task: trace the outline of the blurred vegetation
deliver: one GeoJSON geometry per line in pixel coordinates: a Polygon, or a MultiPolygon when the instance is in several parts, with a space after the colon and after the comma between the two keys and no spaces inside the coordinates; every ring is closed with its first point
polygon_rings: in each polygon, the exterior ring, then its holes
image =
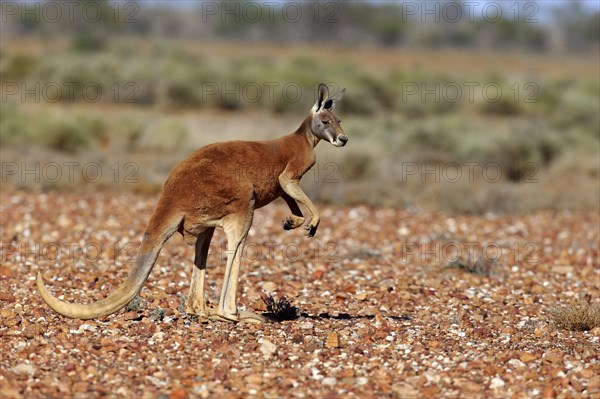
{"type": "Polygon", "coordinates": [[[541,52],[550,51],[567,51],[584,52],[596,49],[600,43],[600,21],[598,9],[586,8],[583,1],[544,2],[493,2],[492,7],[473,7],[473,3],[447,0],[432,3],[425,1],[373,2],[336,1],[320,2],[256,2],[228,1],[162,2],[91,0],[93,6],[61,0],[53,0],[51,8],[45,7],[44,2],[12,3],[4,6],[3,35],[42,35],[47,36],[74,35],[73,48],[84,51],[100,50],[110,39],[127,35],[180,39],[223,40],[253,42],[298,43],[358,45],[389,47],[401,46],[470,48],[475,49],[516,49],[541,52]]]}
{"type": "MultiPolygon", "coordinates": [[[[420,61],[399,66],[377,65],[377,57],[390,57],[390,47],[409,46],[510,49],[522,51],[551,52],[566,46],[571,50],[585,52],[598,43],[597,18],[574,5],[568,17],[558,12],[553,17],[560,22],[551,33],[547,25],[512,21],[432,24],[415,30],[415,21],[390,4],[375,6],[359,3],[337,3],[339,25],[332,32],[330,24],[301,21],[291,27],[283,21],[266,24],[193,23],[200,10],[141,6],[133,24],[125,23],[124,13],[91,26],[82,21],[49,25],[32,18],[12,21],[4,32],[26,44],[3,46],[0,55],[0,84],[4,93],[0,113],[0,153],[5,161],[92,159],[105,166],[115,161],[135,161],[145,171],[139,184],[125,188],[143,191],[158,191],[172,166],[197,146],[224,139],[215,125],[210,136],[192,117],[197,112],[225,113],[235,126],[236,138],[249,139],[263,129],[272,137],[294,130],[314,102],[314,90],[319,80],[342,85],[349,91],[337,111],[351,140],[346,148],[334,151],[322,144],[318,149],[320,163],[303,183],[310,196],[318,201],[437,208],[452,212],[525,211],[542,208],[596,209],[600,199],[600,137],[600,78],[576,73],[568,64],[557,74],[539,72],[526,54],[508,53],[509,62],[523,65],[520,70],[482,67],[464,70],[451,63],[453,52],[441,53],[433,49],[420,61]],[[358,63],[327,46],[282,54],[284,47],[271,47],[250,58],[235,51],[247,45],[243,43],[215,54],[181,38],[216,38],[238,41],[325,42],[364,44],[384,47],[370,59],[358,63]],[[286,132],[254,123],[249,115],[267,113],[277,120],[285,120],[286,132]],[[577,189],[564,190],[563,183],[578,180],[577,189]],[[298,99],[283,87],[301,90],[298,99]],[[477,85],[472,97],[467,94],[474,81],[477,85]],[[428,58],[435,68],[419,64],[428,58]],[[26,45],[32,37],[41,46],[26,45]],[[497,167],[501,175],[492,178],[497,167]]],[[[482,63],[488,51],[472,51],[473,64],[482,63]]],[[[574,61],[598,66],[598,61],[583,56],[574,61]]],[[[551,55],[545,60],[559,64],[561,56],[551,55]]]]}

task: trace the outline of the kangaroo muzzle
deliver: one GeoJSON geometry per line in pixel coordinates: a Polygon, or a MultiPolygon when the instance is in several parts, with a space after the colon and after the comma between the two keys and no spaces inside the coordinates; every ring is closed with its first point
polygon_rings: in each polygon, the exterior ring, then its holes
{"type": "Polygon", "coordinates": [[[345,146],[349,139],[346,135],[342,134],[343,135],[338,135],[332,142],[333,145],[337,147],[341,147],[345,146]]]}

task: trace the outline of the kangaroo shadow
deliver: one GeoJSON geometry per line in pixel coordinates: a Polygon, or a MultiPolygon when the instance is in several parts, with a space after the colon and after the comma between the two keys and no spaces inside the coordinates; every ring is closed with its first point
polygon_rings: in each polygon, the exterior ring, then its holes
{"type": "MultiPolygon", "coordinates": [[[[291,321],[303,318],[317,320],[361,320],[359,319],[369,320],[374,319],[375,315],[352,315],[348,313],[341,313],[333,315],[328,313],[310,314],[305,312],[301,312],[298,308],[292,306],[291,308],[283,310],[279,312],[264,312],[263,315],[276,322],[291,321]]],[[[382,317],[399,321],[407,321],[412,320],[413,317],[409,315],[385,315],[382,317]]]]}
{"type": "MultiPolygon", "coordinates": [[[[293,305],[291,301],[284,297],[277,299],[270,296],[264,295],[262,299],[266,306],[266,310],[262,315],[275,322],[290,321],[302,318],[313,319],[345,320],[362,319],[370,320],[376,317],[373,315],[352,315],[348,313],[341,313],[333,315],[328,313],[310,314],[306,312],[302,312],[299,308],[293,305]]],[[[386,315],[385,317],[395,320],[402,321],[410,320],[413,318],[409,315],[386,315]]]]}

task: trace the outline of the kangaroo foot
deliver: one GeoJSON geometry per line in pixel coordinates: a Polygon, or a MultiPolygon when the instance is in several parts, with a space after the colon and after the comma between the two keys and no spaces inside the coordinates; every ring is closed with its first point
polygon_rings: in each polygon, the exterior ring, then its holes
{"type": "Polygon", "coordinates": [[[212,311],[208,316],[209,319],[214,320],[232,322],[237,322],[252,323],[259,324],[274,321],[268,317],[251,312],[247,311],[241,311],[236,314],[221,312],[211,309],[212,311]]]}

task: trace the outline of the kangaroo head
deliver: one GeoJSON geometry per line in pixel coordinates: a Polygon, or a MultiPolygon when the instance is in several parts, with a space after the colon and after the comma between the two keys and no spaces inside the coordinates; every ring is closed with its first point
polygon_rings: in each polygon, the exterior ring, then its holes
{"type": "Polygon", "coordinates": [[[344,88],[330,98],[327,86],[321,82],[318,91],[318,99],[311,111],[311,119],[310,128],[313,135],[319,139],[327,141],[337,147],[342,147],[347,143],[348,139],[343,130],[340,124],[340,120],[333,112],[336,103],[340,101],[345,92],[344,88]]]}

